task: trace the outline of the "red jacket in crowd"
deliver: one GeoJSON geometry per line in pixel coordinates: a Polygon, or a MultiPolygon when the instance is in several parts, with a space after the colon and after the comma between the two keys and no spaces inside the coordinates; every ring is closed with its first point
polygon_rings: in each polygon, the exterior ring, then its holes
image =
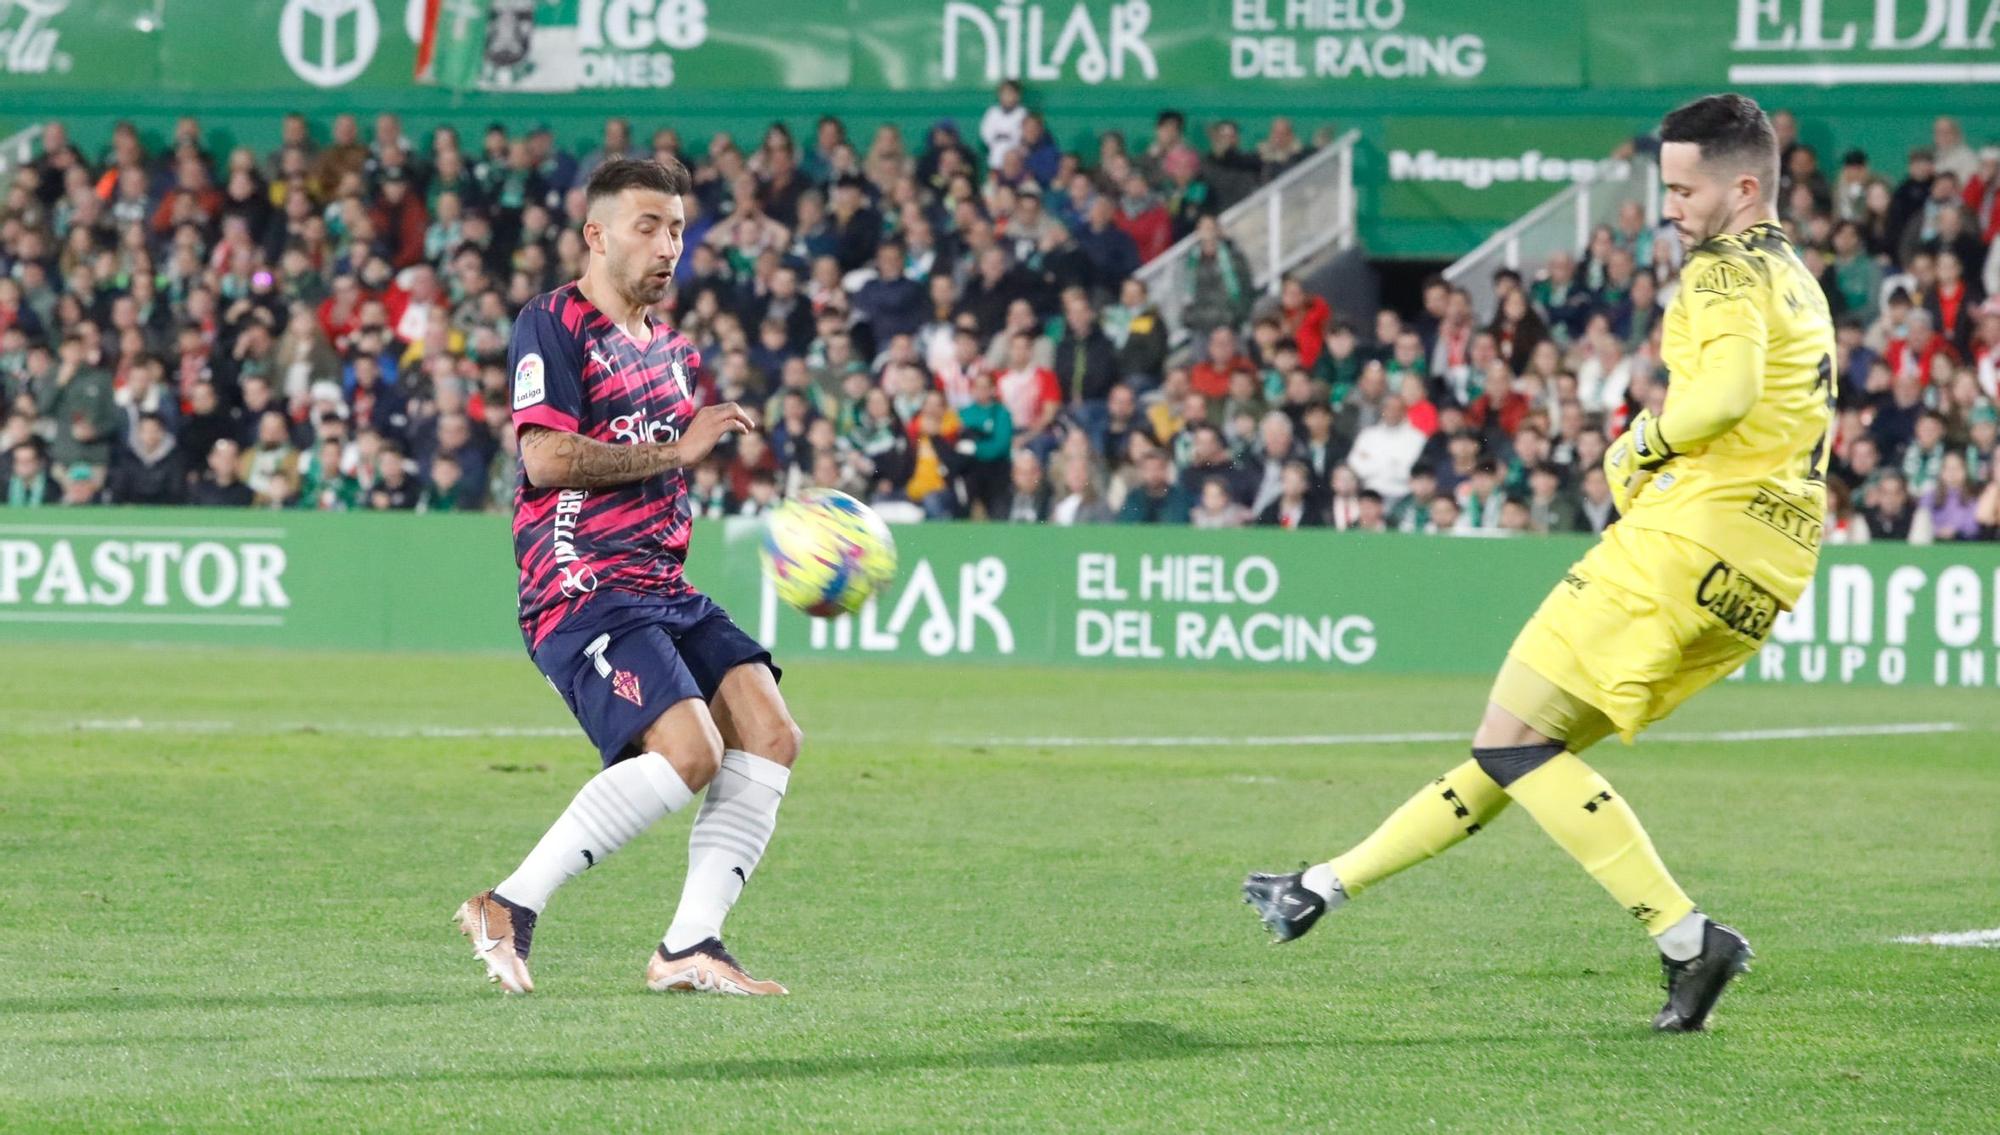
{"type": "Polygon", "coordinates": [[[429,224],[428,214],[421,198],[412,193],[405,196],[399,205],[392,205],[385,199],[378,201],[370,213],[378,235],[388,246],[391,264],[399,270],[417,263],[424,258],[426,230],[429,224]]]}
{"type": "Polygon", "coordinates": [[[1934,334],[1923,349],[1913,352],[1907,339],[1898,339],[1888,344],[1884,358],[1892,373],[1900,376],[1908,371],[1916,373],[1924,386],[1928,387],[1932,380],[1933,362],[1941,355],[1956,360],[1956,355],[1943,333],[1934,334]]]}
{"type": "Polygon", "coordinates": [[[1155,202],[1150,208],[1136,215],[1129,215],[1121,209],[1114,216],[1114,224],[1131,238],[1137,247],[1140,261],[1148,262],[1165,252],[1172,242],[1171,217],[1163,205],[1155,202]]]}
{"type": "MultiPolygon", "coordinates": [[[[1990,246],[1995,239],[2000,237],[2000,178],[1989,180],[1974,175],[1964,188],[1963,199],[1972,220],[1974,230],[1982,234],[1982,241],[1990,246]]],[[[1968,274],[1977,274],[1981,267],[1977,265],[1965,265],[1968,274]]]]}
{"type": "Polygon", "coordinates": [[[1330,305],[1322,297],[1307,293],[1306,302],[1299,309],[1287,309],[1282,312],[1286,332],[1294,338],[1298,348],[1301,366],[1309,370],[1316,364],[1323,349],[1326,331],[1332,317],[1330,305]]]}
{"type": "Polygon", "coordinates": [[[1239,355],[1221,367],[1206,358],[1195,365],[1190,371],[1190,390],[1212,400],[1226,399],[1229,395],[1231,375],[1239,371],[1254,374],[1255,369],[1248,358],[1239,355]]]}
{"type": "Polygon", "coordinates": [[[1526,396],[1516,391],[1510,391],[1503,401],[1496,402],[1491,393],[1482,394],[1466,408],[1466,420],[1476,429],[1485,428],[1490,417],[1495,418],[1503,432],[1512,437],[1531,410],[1530,402],[1526,396]]]}

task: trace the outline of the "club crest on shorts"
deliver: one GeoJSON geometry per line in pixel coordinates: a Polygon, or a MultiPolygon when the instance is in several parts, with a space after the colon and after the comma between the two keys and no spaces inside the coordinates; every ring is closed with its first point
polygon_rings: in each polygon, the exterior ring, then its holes
{"type": "Polygon", "coordinates": [[[631,672],[623,669],[616,671],[612,681],[613,692],[636,706],[644,707],[638,677],[631,672]]]}

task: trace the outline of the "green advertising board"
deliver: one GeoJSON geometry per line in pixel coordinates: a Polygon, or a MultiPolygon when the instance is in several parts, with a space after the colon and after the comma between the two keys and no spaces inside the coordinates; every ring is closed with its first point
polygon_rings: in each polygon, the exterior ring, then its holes
{"type": "Polygon", "coordinates": [[[518,646],[510,532],[505,519],[488,516],[345,516],[240,511],[103,509],[83,511],[38,510],[0,517],[0,640],[147,641],[369,649],[470,649],[518,646]]]}
{"type": "MultiPolygon", "coordinates": [[[[412,89],[425,0],[22,0],[0,4],[0,89],[106,91],[155,88],[216,95],[237,91],[391,91],[412,89]]],[[[549,43],[571,71],[571,89],[654,89],[680,85],[738,88],[839,88],[847,83],[849,40],[841,7],[811,0],[768,0],[711,8],[701,0],[541,0],[538,21],[566,31],[549,43]]],[[[474,9],[457,1],[443,6],[447,28],[474,9]]],[[[447,105],[450,92],[433,90],[432,100],[447,105]]]]}
{"type": "Polygon", "coordinates": [[[1622,182],[1646,174],[1643,164],[1607,156],[1652,125],[1642,118],[1554,116],[1397,116],[1386,119],[1380,135],[1376,186],[1370,214],[1376,230],[1399,233],[1411,241],[1426,241],[1442,255],[1455,255],[1477,244],[1491,231],[1518,218],[1572,184],[1622,182]]]}
{"type": "MultiPolygon", "coordinates": [[[[1319,532],[929,525],[897,528],[902,568],[897,586],[850,619],[815,621],[779,606],[756,566],[757,521],[698,524],[689,575],[782,658],[875,658],[1098,666],[1213,666],[1317,672],[1490,673],[1550,585],[1589,545],[1584,538],[1463,539],[1319,532]]],[[[506,518],[489,516],[122,510],[41,510],[0,517],[0,642],[162,642],[385,650],[520,650],[511,544],[506,518]]],[[[1735,681],[2000,689],[2000,545],[1916,546],[1829,547],[1817,580],[1735,681]]]]}
{"type": "Polygon", "coordinates": [[[1592,0],[1587,48],[1589,85],[1601,87],[1770,86],[1849,87],[1883,84],[1958,88],[1970,91],[2000,83],[2000,0],[1685,0],[1672,4],[1636,4],[1592,0]]]}
{"type": "Polygon", "coordinates": [[[399,111],[414,135],[448,123],[470,136],[489,122],[546,123],[573,150],[594,146],[606,116],[627,115],[645,133],[672,124],[697,151],[719,130],[746,144],[775,120],[808,137],[817,115],[841,114],[857,138],[892,123],[915,148],[932,121],[951,117],[970,132],[1003,76],[1021,79],[1065,147],[1093,154],[1099,129],[1144,138],[1161,107],[1181,108],[1197,126],[1223,115],[1239,118],[1253,140],[1269,115],[1290,115],[1301,133],[1356,128],[1363,139],[1355,169],[1363,243],[1373,255],[1451,259],[1606,157],[1617,141],[1649,129],[1677,101],[1728,85],[1797,111],[1822,160],[1860,146],[1891,174],[1941,110],[1959,114],[1974,145],[2000,135],[2000,0],[1696,0],[1674,5],[1592,0],[1550,5],[1488,0],[498,0],[440,0],[432,85],[415,81],[426,0],[0,0],[0,137],[58,116],[88,150],[103,146],[115,121],[133,118],[157,147],[173,114],[197,113],[216,147],[276,145],[279,109],[297,109],[321,121],[338,112],[399,111]]]}
{"type": "Polygon", "coordinates": [[[1416,0],[1076,0],[1024,3],[1020,0],[854,0],[855,83],[892,90],[991,87],[1005,76],[1035,83],[1105,84],[1187,90],[1250,86],[1303,90],[1331,85],[1531,87],[1580,85],[1583,75],[1579,23],[1558,6],[1416,0]]]}
{"type": "MultiPolygon", "coordinates": [[[[1589,0],[1572,4],[1526,4],[1489,0],[754,0],[441,0],[437,38],[519,64],[511,81],[520,90],[654,90],[673,87],[892,92],[987,90],[1005,76],[1039,87],[1245,93],[1268,91],[1335,99],[1421,90],[1541,91],[1888,83],[1978,89],[2000,79],[2000,0],[1694,0],[1672,5],[1589,0]]],[[[0,89],[94,91],[157,88],[187,91],[389,89],[410,87],[427,10],[423,0],[10,0],[0,7],[0,89]]]]}

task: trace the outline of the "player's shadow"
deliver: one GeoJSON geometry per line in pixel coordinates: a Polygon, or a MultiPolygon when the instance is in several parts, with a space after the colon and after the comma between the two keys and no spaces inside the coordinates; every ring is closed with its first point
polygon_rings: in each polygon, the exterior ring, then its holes
{"type": "Polygon", "coordinates": [[[424,1074],[366,1075],[314,1077],[321,1082],[353,1083],[427,1081],[650,1081],[669,1076],[738,1083],[779,1082],[929,1070],[969,1070],[1165,1061],[1210,1057],[1220,1053],[1273,1049],[1297,1049],[1303,1043],[1295,1038],[1236,1039],[1199,1034],[1153,1020],[1079,1022],[1062,1032],[1039,1032],[973,1048],[919,1049],[835,1057],[738,1058],[710,1061],[676,1060],[670,1064],[618,1065],[578,1068],[455,1069],[424,1074]]]}
{"type": "Polygon", "coordinates": [[[1060,1032],[1036,1032],[968,1049],[914,1050],[832,1058],[797,1057],[743,1058],[715,1061],[700,1070],[703,1075],[731,1082],[787,1081],[799,1078],[826,1078],[900,1071],[1001,1069],[1008,1068],[1145,1062],[1197,1058],[1225,1052],[1293,1046],[1283,1041],[1245,1040],[1205,1035],[1149,1019],[1076,1022],[1060,1032]]]}

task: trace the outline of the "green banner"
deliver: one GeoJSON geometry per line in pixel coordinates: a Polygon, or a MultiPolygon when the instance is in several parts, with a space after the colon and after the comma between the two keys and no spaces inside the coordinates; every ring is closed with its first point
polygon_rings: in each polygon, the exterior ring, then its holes
{"type": "Polygon", "coordinates": [[[1591,0],[1586,51],[1590,86],[1605,88],[1721,85],[1845,87],[1871,84],[1989,86],[2000,81],[2000,0],[1688,0],[1670,5],[1591,0]]]}
{"type": "MultiPolygon", "coordinates": [[[[897,586],[850,619],[814,621],[778,605],[757,568],[758,521],[703,522],[696,531],[689,574],[784,660],[819,657],[973,660],[998,663],[1285,668],[1317,672],[1488,673],[1561,571],[1590,546],[1584,538],[1459,539],[1321,532],[925,525],[897,529],[903,567],[897,586]]],[[[511,542],[505,518],[490,516],[123,510],[44,510],[0,518],[0,641],[175,642],[391,650],[519,650],[511,542]]],[[[1829,547],[1819,576],[1795,610],[1778,619],[1766,648],[1733,681],[2000,689],[2000,545],[1928,546],[1829,547]]]]}
{"type": "Polygon", "coordinates": [[[0,5],[0,90],[63,89],[133,90],[157,86],[162,79],[157,0],[8,0],[0,5]]]}
{"type": "MultiPolygon", "coordinates": [[[[1590,544],[1584,539],[1429,539],[1392,535],[1239,531],[1007,528],[964,531],[937,527],[899,531],[905,570],[897,591],[847,621],[804,620],[761,596],[755,628],[779,653],[920,658],[973,658],[1083,664],[1208,665],[1427,673],[1490,672],[1554,581],[1590,544]]],[[[2000,547],[1889,547],[1829,548],[1820,575],[1795,610],[1781,617],[1764,651],[1733,680],[2000,688],[2000,547]]],[[[750,627],[748,608],[740,599],[733,605],[750,627]]],[[[738,531],[730,539],[750,543],[755,533],[738,531]]]]}
{"type": "Polygon", "coordinates": [[[706,88],[833,89],[848,84],[850,48],[845,5],[817,0],[760,0],[754,5],[711,5],[704,0],[443,0],[436,29],[435,79],[441,86],[503,92],[564,93],[581,90],[644,89],[692,85],[706,88]]]}
{"type": "Polygon", "coordinates": [[[1626,181],[1642,172],[1633,162],[1606,158],[1617,147],[1652,126],[1650,122],[1615,118],[1540,117],[1498,117],[1488,118],[1399,116],[1386,120],[1381,146],[1387,166],[1387,179],[1377,199],[1378,218],[1383,221],[1436,221],[1476,226],[1508,223],[1574,183],[1626,181]]]}
{"type": "Polygon", "coordinates": [[[506,520],[486,515],[349,515],[238,511],[95,509],[83,511],[42,510],[0,517],[0,639],[185,642],[269,646],[443,650],[519,647],[511,536],[506,520]]]}
{"type": "MultiPolygon", "coordinates": [[[[1257,91],[1307,91],[1336,100],[1359,93],[1419,90],[1634,90],[1720,86],[1947,85],[1974,88],[2000,81],[2000,0],[1696,0],[1670,5],[1591,0],[1581,5],[1504,3],[1494,0],[675,0],[440,0],[434,77],[445,86],[520,93],[663,88],[900,91],[985,90],[1009,76],[1040,90],[1126,89],[1254,96],[1257,91]]],[[[409,89],[425,28],[425,0],[7,0],[0,4],[0,89],[106,91],[155,88],[188,92],[409,89]]]]}
{"type": "MultiPolygon", "coordinates": [[[[0,0],[0,90],[47,92],[157,88],[194,93],[412,90],[424,26],[425,0],[149,0],[0,0]]],[[[703,0],[442,0],[440,57],[459,69],[460,84],[527,93],[668,88],[839,89],[848,82],[850,44],[844,4],[807,0],[758,0],[753,4],[710,4],[703,0]],[[502,61],[475,83],[462,69],[479,72],[482,51],[502,61]]],[[[448,92],[436,92],[439,107],[450,105],[448,92]]]]}
{"type": "Polygon", "coordinates": [[[1007,76],[1035,83],[1230,89],[1350,85],[1523,87],[1580,85],[1583,75],[1579,24],[1558,6],[1497,4],[1466,0],[1064,0],[1025,4],[1018,0],[854,0],[855,82],[890,90],[991,87],[1007,76]]]}

